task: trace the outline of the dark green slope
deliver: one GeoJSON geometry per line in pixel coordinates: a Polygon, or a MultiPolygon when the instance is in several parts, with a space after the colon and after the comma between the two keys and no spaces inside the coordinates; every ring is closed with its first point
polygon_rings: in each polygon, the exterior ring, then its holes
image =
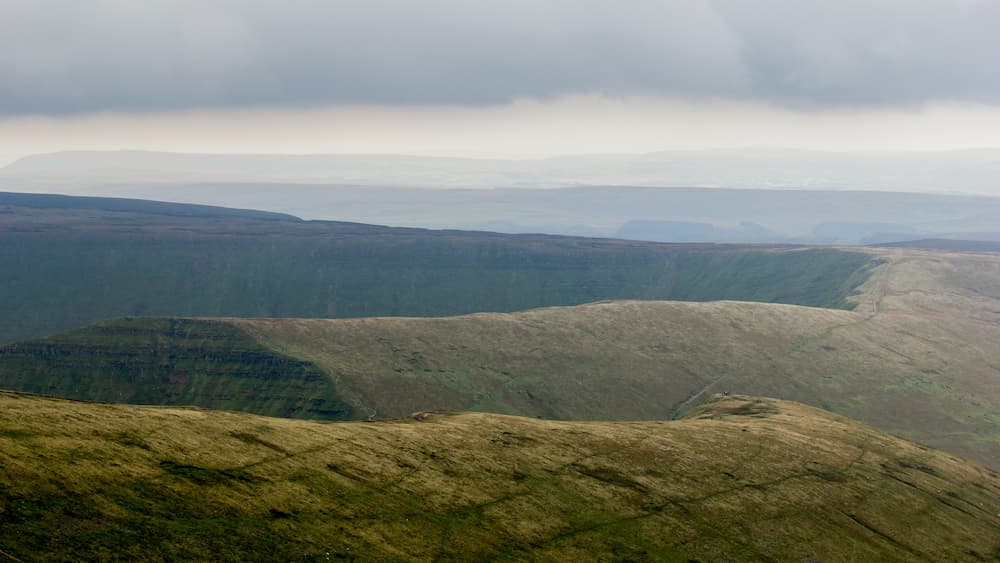
{"type": "Polygon", "coordinates": [[[352,409],[338,398],[328,376],[310,363],[282,356],[264,348],[236,327],[223,322],[177,319],[119,319],[63,334],[56,338],[46,338],[20,344],[0,347],[0,387],[21,391],[86,400],[151,405],[193,405],[207,408],[244,411],[264,415],[297,418],[345,419],[352,417],[352,409]]]}
{"type": "Polygon", "coordinates": [[[700,245],[676,245],[551,236],[388,228],[345,223],[290,221],[241,217],[200,217],[113,210],[43,209],[7,206],[0,215],[0,342],[10,342],[71,329],[104,319],[131,315],[206,317],[285,317],[440,316],[482,311],[511,311],[546,306],[578,304],[606,299],[748,300],[832,307],[846,307],[845,299],[865,278],[872,263],[870,255],[829,249],[777,248],[700,245]]]}

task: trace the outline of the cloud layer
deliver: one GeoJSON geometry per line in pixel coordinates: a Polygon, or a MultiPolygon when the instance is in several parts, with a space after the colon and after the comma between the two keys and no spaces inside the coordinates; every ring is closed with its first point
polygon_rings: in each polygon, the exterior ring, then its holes
{"type": "Polygon", "coordinates": [[[143,0],[7,0],[0,7],[0,115],[166,110],[203,107],[316,106],[331,104],[429,104],[462,105],[501,104],[517,98],[548,98],[579,94],[748,100],[803,107],[911,105],[931,101],[966,101],[1000,105],[1000,2],[989,0],[844,0],[813,2],[798,0],[635,0],[612,2],[605,0],[286,0],[143,0]]]}

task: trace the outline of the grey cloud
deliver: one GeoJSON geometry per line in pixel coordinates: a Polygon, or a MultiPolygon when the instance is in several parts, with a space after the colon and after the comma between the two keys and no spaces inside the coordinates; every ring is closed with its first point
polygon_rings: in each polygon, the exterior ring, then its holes
{"type": "Polygon", "coordinates": [[[760,100],[796,105],[897,105],[942,100],[1000,103],[1000,73],[994,59],[1000,51],[1000,2],[989,0],[755,0],[529,0],[269,0],[7,0],[0,5],[0,113],[10,115],[269,105],[304,106],[331,103],[449,104],[501,103],[517,97],[548,97],[574,94],[639,95],[760,100]]]}

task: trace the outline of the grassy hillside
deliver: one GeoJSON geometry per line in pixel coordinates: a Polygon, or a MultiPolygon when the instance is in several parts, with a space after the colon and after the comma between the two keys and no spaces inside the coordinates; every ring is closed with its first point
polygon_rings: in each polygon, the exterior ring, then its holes
{"type": "Polygon", "coordinates": [[[676,416],[714,392],[727,391],[774,396],[820,406],[872,424],[881,429],[1000,468],[1000,306],[1000,256],[883,249],[876,256],[885,261],[857,295],[855,312],[768,304],[611,302],[571,308],[552,308],[507,315],[485,314],[446,319],[231,320],[277,351],[315,363],[333,376],[340,394],[359,411],[391,416],[423,408],[457,408],[571,419],[660,419],[676,416]]]}
{"type": "Polygon", "coordinates": [[[548,308],[510,314],[483,314],[437,319],[399,318],[324,320],[316,319],[229,319],[262,342],[283,354],[313,362],[333,377],[342,395],[361,412],[377,412],[379,416],[394,417],[427,408],[476,410],[559,419],[596,419],[613,420],[668,419],[682,412],[686,401],[710,385],[718,392],[750,385],[760,392],[787,393],[794,387],[804,394],[812,393],[812,377],[799,385],[788,376],[803,371],[804,363],[785,358],[805,339],[819,336],[832,327],[857,320],[852,312],[744,302],[688,303],[687,302],[601,302],[569,308],[548,308]]]}
{"type": "Polygon", "coordinates": [[[352,417],[352,409],[337,397],[330,378],[310,363],[280,355],[262,346],[236,327],[222,322],[179,319],[118,319],[60,335],[1,348],[0,378],[4,387],[29,392],[99,401],[154,405],[193,405],[208,408],[245,411],[270,416],[335,419],[352,417]]]}
{"type": "MultiPolygon", "coordinates": [[[[346,407],[332,408],[329,417],[404,417],[415,411],[431,409],[471,410],[570,420],[662,420],[678,417],[717,391],[774,396],[820,406],[866,422],[881,429],[1000,468],[1000,312],[1000,261],[997,257],[902,251],[878,251],[885,262],[858,294],[855,312],[750,302],[606,302],[566,308],[548,308],[510,314],[488,313],[446,318],[274,319],[223,319],[217,324],[197,325],[220,340],[189,340],[190,354],[198,358],[200,342],[223,347],[227,339],[236,338],[234,349],[247,349],[246,334],[273,356],[294,359],[307,373],[323,372],[332,386],[325,396],[346,407]]],[[[82,399],[182,404],[219,405],[187,391],[149,396],[137,371],[156,381],[167,381],[176,370],[172,365],[135,358],[129,350],[134,336],[108,338],[101,327],[0,349],[0,388],[35,391],[82,399]],[[78,355],[80,339],[94,343],[81,357],[110,356],[83,371],[59,359],[78,355]]],[[[219,381],[226,407],[273,414],[274,410],[259,410],[257,392],[219,381]]],[[[166,320],[136,319],[112,324],[122,329],[157,332],[166,320]]],[[[199,362],[197,376],[216,382],[213,363],[199,362]]],[[[254,364],[232,364],[253,371],[254,364]]]]}
{"type": "Polygon", "coordinates": [[[719,397],[675,422],[619,423],[556,422],[489,414],[424,413],[407,420],[372,423],[321,423],[188,409],[110,406],[0,393],[0,552],[10,559],[371,560],[670,560],[974,561],[1000,558],[1000,477],[995,472],[889,436],[839,416],[787,402],[746,397],[719,397]]]}
{"type": "Polygon", "coordinates": [[[397,417],[422,408],[454,408],[562,419],[634,420],[668,419],[683,413],[716,391],[767,394],[820,406],[863,420],[882,429],[1000,467],[1000,391],[997,386],[1000,328],[973,322],[956,328],[918,317],[866,316],[858,313],[767,304],[737,303],[616,302],[569,308],[546,309],[514,314],[485,314],[446,319],[272,320],[233,320],[279,352],[315,363],[334,378],[338,394],[358,412],[397,417]]]}
{"type": "Polygon", "coordinates": [[[555,305],[571,305],[605,299],[735,299],[839,307],[868,274],[869,255],[838,250],[661,244],[565,237],[386,228],[355,224],[296,221],[243,216],[213,217],[116,207],[83,209],[75,208],[0,207],[0,343],[45,335],[120,316],[354,317],[380,315],[442,316],[482,311],[508,311],[555,305]]]}

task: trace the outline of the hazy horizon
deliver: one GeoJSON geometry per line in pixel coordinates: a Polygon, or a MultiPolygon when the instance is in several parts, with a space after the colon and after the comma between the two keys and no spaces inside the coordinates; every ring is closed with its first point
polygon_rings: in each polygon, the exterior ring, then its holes
{"type": "Polygon", "coordinates": [[[26,155],[71,150],[139,150],[224,154],[375,154],[532,159],[565,155],[643,154],[661,151],[771,147],[828,151],[938,151],[1000,146],[1000,75],[993,70],[991,54],[1000,51],[1000,39],[990,23],[1000,21],[1000,3],[946,0],[810,3],[779,0],[754,8],[726,0],[638,2],[625,9],[597,1],[515,1],[498,4],[437,0],[416,4],[395,0],[331,3],[303,0],[290,7],[262,0],[210,4],[156,0],[141,2],[14,1],[6,4],[0,26],[0,72],[10,80],[0,92],[0,166],[26,155]]]}
{"type": "Polygon", "coordinates": [[[943,151],[816,151],[797,148],[732,148],[724,149],[693,149],[627,154],[573,154],[550,157],[488,158],[481,156],[432,156],[395,154],[287,154],[191,153],[124,150],[114,151],[68,151],[27,156],[0,168],[0,189],[37,192],[59,189],[68,194],[123,195],[144,193],[140,186],[162,185],[161,189],[151,194],[153,198],[176,198],[165,184],[192,185],[207,183],[237,184],[308,185],[335,187],[483,188],[553,188],[583,186],[685,187],[857,191],[879,191],[1000,196],[1000,149],[987,148],[943,151]],[[126,193],[120,191],[125,183],[133,188],[126,193]]]}
{"type": "Polygon", "coordinates": [[[615,235],[634,221],[701,222],[719,230],[718,237],[763,237],[758,226],[782,232],[771,238],[808,237],[823,221],[869,221],[851,240],[867,239],[872,228],[935,233],[994,233],[994,209],[943,207],[928,216],[921,207],[843,210],[790,229],[793,213],[775,219],[699,212],[678,216],[673,204],[630,190],[631,208],[605,214],[606,204],[572,189],[558,195],[580,200],[542,202],[529,194],[487,194],[480,188],[536,188],[610,186],[907,192],[916,194],[1000,197],[1000,79],[991,56],[1000,50],[1000,3],[977,0],[852,0],[810,3],[776,0],[753,6],[734,0],[638,0],[626,8],[597,0],[513,0],[502,4],[453,0],[298,1],[291,5],[265,0],[230,1],[14,0],[5,4],[0,24],[0,72],[9,79],[0,96],[0,190],[144,198],[276,210],[319,219],[358,220],[386,224],[615,235]],[[477,188],[477,194],[414,192],[403,188],[477,188]],[[563,213],[576,204],[586,212],[563,213]],[[739,228],[741,219],[760,225],[739,228]]]}

